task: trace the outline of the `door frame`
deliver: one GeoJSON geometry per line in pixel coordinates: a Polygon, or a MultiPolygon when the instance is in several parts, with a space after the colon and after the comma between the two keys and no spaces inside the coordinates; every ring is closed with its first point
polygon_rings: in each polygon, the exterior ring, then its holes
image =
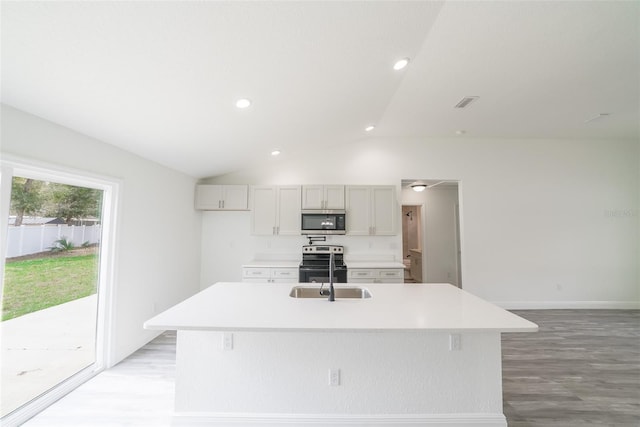
{"type": "Polygon", "coordinates": [[[13,156],[4,154],[0,163],[0,307],[2,303],[4,280],[5,257],[7,252],[7,237],[12,176],[21,176],[46,181],[54,181],[59,183],[98,189],[103,191],[102,212],[102,232],[100,245],[99,272],[97,292],[98,297],[95,362],[36,398],[3,417],[1,421],[7,425],[20,424],[31,418],[106,368],[113,366],[114,336],[113,336],[115,320],[114,314],[115,292],[117,227],[121,193],[122,181],[116,178],[98,175],[90,172],[13,156]]]}

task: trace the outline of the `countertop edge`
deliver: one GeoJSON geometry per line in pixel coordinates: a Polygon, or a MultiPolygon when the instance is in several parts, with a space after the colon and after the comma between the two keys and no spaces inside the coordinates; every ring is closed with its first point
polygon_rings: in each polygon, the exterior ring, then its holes
{"type": "Polygon", "coordinates": [[[147,330],[157,330],[164,331],[168,330],[185,331],[233,332],[289,332],[312,333],[392,333],[423,332],[428,333],[437,332],[460,333],[484,333],[488,332],[511,333],[529,333],[538,331],[538,326],[528,328],[524,327],[508,328],[405,328],[297,328],[275,327],[255,328],[257,327],[214,327],[200,326],[156,325],[149,325],[145,322],[143,328],[147,330]]]}

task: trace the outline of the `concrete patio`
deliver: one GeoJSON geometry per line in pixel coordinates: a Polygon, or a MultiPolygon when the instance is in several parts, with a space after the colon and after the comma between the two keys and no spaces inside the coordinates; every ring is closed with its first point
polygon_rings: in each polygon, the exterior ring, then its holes
{"type": "Polygon", "coordinates": [[[0,363],[1,377],[0,414],[3,416],[36,397],[95,361],[95,353],[96,316],[97,295],[90,296],[11,319],[0,323],[0,336],[1,356],[0,363]]]}

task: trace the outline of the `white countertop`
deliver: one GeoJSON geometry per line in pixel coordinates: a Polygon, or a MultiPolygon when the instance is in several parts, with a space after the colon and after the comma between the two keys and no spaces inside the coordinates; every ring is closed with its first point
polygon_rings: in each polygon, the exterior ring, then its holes
{"type": "Polygon", "coordinates": [[[301,260],[294,261],[290,260],[253,260],[248,263],[242,265],[242,268],[266,268],[264,267],[273,268],[299,268],[301,260]]]}
{"type": "MultiPolygon", "coordinates": [[[[358,268],[363,269],[369,269],[373,268],[382,269],[392,269],[396,268],[403,269],[404,265],[400,262],[386,261],[379,261],[374,260],[370,261],[345,261],[347,268],[356,269],[358,268]]],[[[298,268],[301,261],[281,260],[254,260],[242,265],[242,268],[298,268]]]]}
{"type": "Polygon", "coordinates": [[[404,269],[404,264],[400,262],[380,261],[346,261],[347,268],[350,269],[404,269]]]}
{"type": "MultiPolygon", "coordinates": [[[[331,302],[324,298],[301,299],[289,297],[290,288],[296,284],[222,282],[214,285],[145,322],[145,329],[164,330],[197,330],[335,332],[350,331],[475,331],[532,332],[537,330],[537,325],[455,287],[448,284],[358,284],[373,293],[370,299],[341,299],[331,302]]],[[[338,287],[353,286],[339,283],[338,287]]],[[[298,286],[311,286],[307,283],[298,286]]]]}

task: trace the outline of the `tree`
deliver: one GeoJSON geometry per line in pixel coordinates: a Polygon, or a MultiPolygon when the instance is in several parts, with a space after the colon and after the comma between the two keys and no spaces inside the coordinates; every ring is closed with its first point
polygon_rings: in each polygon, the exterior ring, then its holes
{"type": "Polygon", "coordinates": [[[44,202],[44,198],[41,192],[42,185],[42,181],[35,180],[21,177],[14,177],[12,181],[11,202],[10,208],[12,213],[16,215],[15,226],[22,225],[24,214],[36,214],[41,208],[44,202]]]}
{"type": "Polygon", "coordinates": [[[74,219],[80,219],[90,217],[98,218],[100,214],[100,208],[102,196],[102,191],[100,190],[82,187],[78,187],[61,184],[51,183],[51,195],[54,208],[54,215],[58,217],[64,218],[67,224],[71,225],[74,219]]]}

